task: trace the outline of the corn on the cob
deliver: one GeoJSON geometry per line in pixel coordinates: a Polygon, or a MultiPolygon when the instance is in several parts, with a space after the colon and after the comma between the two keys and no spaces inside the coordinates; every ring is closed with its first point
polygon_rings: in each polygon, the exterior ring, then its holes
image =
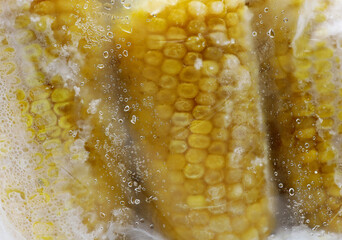
{"type": "MultiPolygon", "coordinates": [[[[272,94],[269,98],[272,103],[277,102],[277,104],[270,104],[269,117],[274,135],[273,155],[278,175],[278,182],[290,201],[295,214],[300,222],[306,224],[315,229],[324,228],[333,231],[341,232],[342,220],[339,214],[342,202],[339,165],[340,141],[341,137],[339,111],[341,98],[340,87],[340,77],[341,73],[340,60],[340,52],[337,47],[338,38],[332,36],[327,29],[331,23],[327,17],[333,9],[338,6],[338,1],[322,1],[295,1],[297,8],[287,10],[278,21],[279,24],[267,25],[273,27],[275,33],[274,42],[274,56],[267,62],[270,66],[268,84],[271,88],[272,94]],[[291,17],[285,14],[293,12],[291,17]],[[291,22],[286,21],[290,18],[291,22]]],[[[275,1],[270,1],[270,9],[285,10],[276,6],[275,1]]]]}
{"type": "MultiPolygon", "coordinates": [[[[104,59],[103,52],[108,49],[109,38],[103,38],[101,30],[105,24],[104,19],[94,14],[93,10],[101,11],[100,3],[84,1],[47,0],[45,1],[24,1],[0,2],[0,8],[5,5],[10,11],[4,11],[1,20],[5,26],[0,29],[1,46],[0,55],[0,69],[2,107],[1,112],[3,118],[1,124],[12,126],[7,129],[13,131],[14,126],[19,128],[17,135],[4,129],[0,133],[1,153],[0,158],[1,166],[11,178],[0,187],[2,205],[15,227],[28,239],[50,240],[55,239],[103,239],[112,221],[118,226],[130,215],[125,206],[126,199],[120,185],[118,174],[126,175],[115,166],[121,162],[119,149],[123,147],[126,137],[120,125],[112,119],[121,115],[117,111],[116,103],[110,98],[115,90],[107,87],[112,79],[104,74],[113,71],[110,67],[104,69],[98,65],[107,63],[109,59],[104,59]],[[25,3],[18,9],[19,2],[25,3]],[[18,139],[20,135],[24,135],[23,140],[18,139]],[[106,93],[102,91],[106,83],[106,93]],[[111,213],[116,209],[116,217],[111,213]],[[3,138],[8,137],[8,142],[3,138]],[[14,141],[18,141],[17,147],[14,141]],[[18,156],[16,160],[14,153],[18,156]]],[[[111,228],[110,236],[114,235],[116,230],[111,228]]]]}
{"type": "Polygon", "coordinates": [[[267,158],[265,136],[258,92],[257,64],[250,52],[253,48],[250,41],[249,12],[243,1],[186,1],[172,3],[158,1],[142,1],[142,6],[137,5],[127,16],[132,22],[115,26],[115,34],[121,47],[118,51],[122,81],[130,97],[129,104],[130,112],[128,118],[132,120],[132,135],[140,149],[140,160],[137,164],[142,173],[141,177],[149,193],[157,198],[156,203],[159,219],[154,219],[171,239],[222,239],[265,239],[271,230],[271,220],[269,194],[265,175],[267,171],[267,158]]]}

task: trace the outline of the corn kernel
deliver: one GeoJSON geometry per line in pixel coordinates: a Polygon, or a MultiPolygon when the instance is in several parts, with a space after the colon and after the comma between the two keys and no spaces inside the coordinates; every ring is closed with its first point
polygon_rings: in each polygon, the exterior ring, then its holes
{"type": "Polygon", "coordinates": [[[209,147],[210,143],[210,137],[206,135],[196,134],[191,134],[188,139],[189,146],[195,148],[204,149],[209,147]]]}
{"type": "Polygon", "coordinates": [[[206,186],[203,180],[201,179],[187,179],[184,184],[184,188],[186,189],[187,193],[191,195],[195,195],[202,194],[204,191],[206,187],[206,186]]]}
{"type": "Polygon", "coordinates": [[[172,91],[168,89],[161,89],[157,94],[157,95],[156,99],[158,104],[163,104],[170,105],[174,104],[174,103],[176,99],[176,94],[172,91]]]}
{"type": "Polygon", "coordinates": [[[181,43],[167,43],[164,48],[163,52],[166,57],[178,59],[182,59],[185,55],[187,51],[186,50],[185,46],[181,43]]]}
{"type": "Polygon", "coordinates": [[[213,114],[212,109],[210,106],[202,105],[197,105],[193,110],[193,112],[192,113],[195,119],[209,119],[211,118],[213,114]]]}
{"type": "Polygon", "coordinates": [[[210,186],[207,189],[207,195],[210,200],[217,200],[225,197],[226,193],[225,186],[222,182],[221,184],[210,186]]]}
{"type": "Polygon", "coordinates": [[[316,129],[314,128],[305,128],[307,129],[303,129],[296,131],[295,136],[299,139],[308,139],[313,138],[316,134],[316,129]]]}
{"type": "Polygon", "coordinates": [[[166,120],[171,118],[173,114],[173,108],[169,105],[157,105],[155,110],[156,114],[160,119],[164,119],[166,120]]]}
{"type": "Polygon", "coordinates": [[[209,4],[209,14],[215,15],[219,15],[223,14],[225,9],[224,8],[224,3],[220,1],[214,1],[209,4]]]}
{"type": "Polygon", "coordinates": [[[167,75],[163,75],[160,79],[159,81],[159,85],[164,88],[168,89],[172,89],[176,88],[178,81],[178,79],[174,76],[167,75]]]}
{"type": "Polygon", "coordinates": [[[198,88],[195,84],[189,83],[183,83],[179,85],[178,84],[177,92],[180,97],[184,98],[188,98],[192,99],[192,98],[196,97],[197,94],[199,89],[198,88]]]}
{"type": "Polygon", "coordinates": [[[185,45],[189,51],[200,52],[204,50],[207,44],[205,38],[198,36],[192,36],[186,39],[185,45]]]}
{"type": "Polygon", "coordinates": [[[184,26],[188,18],[188,16],[185,10],[181,9],[172,9],[169,14],[168,17],[168,21],[172,24],[182,26],[184,26]]]}
{"type": "Polygon", "coordinates": [[[168,177],[169,181],[173,183],[174,184],[183,184],[185,180],[183,175],[182,172],[178,171],[169,171],[168,173],[168,177]]]}
{"type": "Polygon", "coordinates": [[[197,104],[202,105],[214,105],[216,101],[216,97],[214,93],[203,92],[199,92],[196,97],[196,99],[195,99],[197,104]]]}
{"type": "Polygon", "coordinates": [[[243,195],[244,190],[241,184],[237,183],[236,184],[228,186],[227,189],[227,198],[232,200],[236,200],[240,199],[243,195]]]}
{"type": "Polygon", "coordinates": [[[185,157],[188,162],[191,163],[198,163],[203,162],[206,158],[207,154],[205,150],[198,149],[192,148],[190,148],[186,153],[185,157]]]}
{"type": "Polygon", "coordinates": [[[66,114],[66,113],[70,113],[72,111],[73,107],[73,102],[65,102],[61,103],[56,103],[54,106],[54,111],[58,116],[62,116],[66,114]]]}
{"type": "Polygon", "coordinates": [[[201,164],[193,164],[189,163],[184,167],[184,171],[183,171],[186,178],[191,179],[199,179],[203,177],[205,170],[203,165],[201,164]]]}
{"type": "Polygon", "coordinates": [[[226,46],[230,44],[230,40],[228,40],[227,33],[225,32],[213,32],[209,34],[209,38],[211,43],[216,46],[221,47],[222,47],[226,46]]]}
{"type": "Polygon", "coordinates": [[[188,147],[186,142],[181,140],[172,140],[170,143],[169,150],[173,153],[184,153],[187,149],[188,147]]]}
{"type": "Polygon", "coordinates": [[[34,121],[36,126],[40,129],[41,129],[53,126],[57,124],[57,118],[53,111],[48,111],[42,114],[37,116],[34,121]]]}
{"type": "Polygon", "coordinates": [[[212,185],[217,184],[223,181],[224,179],[224,174],[222,170],[218,170],[208,169],[205,174],[204,179],[207,184],[212,185]]]}
{"type": "Polygon", "coordinates": [[[197,225],[207,225],[209,221],[210,217],[208,212],[204,210],[191,210],[188,215],[189,217],[190,223],[197,225]]]}
{"type": "Polygon", "coordinates": [[[51,89],[45,86],[39,86],[41,87],[37,87],[30,89],[29,94],[30,99],[34,101],[35,101],[48,98],[49,97],[51,93],[51,89]]]}
{"type": "Polygon", "coordinates": [[[218,236],[217,240],[240,240],[238,239],[240,238],[235,235],[231,233],[223,233],[219,235],[218,236]]]}
{"type": "Polygon", "coordinates": [[[218,169],[223,168],[225,164],[225,160],[223,156],[219,155],[215,155],[209,154],[207,158],[205,163],[208,168],[213,169],[218,169]]]}
{"type": "Polygon", "coordinates": [[[203,61],[202,69],[201,70],[203,75],[208,76],[214,77],[219,71],[219,66],[215,61],[209,60],[205,60],[207,61],[203,61]]]}
{"type": "MultiPolygon", "coordinates": [[[[201,63],[202,59],[202,55],[200,53],[192,52],[188,52],[185,57],[184,60],[184,64],[185,64],[189,66],[195,66],[195,62],[196,63],[200,61],[201,63]]],[[[199,70],[197,69],[195,68],[195,70],[199,70]]]]}
{"type": "Polygon", "coordinates": [[[47,111],[51,109],[51,105],[49,101],[45,99],[42,100],[34,101],[31,106],[31,107],[30,111],[35,114],[42,114],[47,111]]]}
{"type": "Polygon", "coordinates": [[[179,61],[174,59],[165,59],[162,65],[162,71],[165,73],[169,75],[176,75],[181,71],[183,67],[182,66],[182,62],[179,61]]]}
{"type": "Polygon", "coordinates": [[[210,219],[209,228],[210,229],[215,232],[218,233],[228,232],[232,231],[232,229],[229,217],[226,215],[221,215],[217,216],[214,216],[210,219]]]}
{"type": "Polygon", "coordinates": [[[179,98],[175,103],[175,109],[180,112],[187,112],[192,110],[195,104],[193,100],[191,99],[187,99],[179,98]]]}
{"type": "Polygon", "coordinates": [[[183,126],[181,127],[189,126],[192,120],[192,115],[188,113],[175,112],[172,117],[172,123],[177,126],[183,126]]]}
{"type": "Polygon", "coordinates": [[[206,201],[204,196],[202,195],[192,195],[188,196],[186,201],[188,206],[189,206],[189,208],[193,209],[202,208],[206,206],[206,201]]]}
{"type": "Polygon", "coordinates": [[[187,129],[189,128],[179,126],[175,126],[171,128],[170,133],[172,137],[173,138],[177,140],[186,140],[190,133],[191,132],[187,129]]]}
{"type": "Polygon", "coordinates": [[[142,76],[149,80],[155,81],[159,81],[158,80],[162,73],[161,72],[158,68],[150,66],[146,66],[146,68],[145,66],[142,72],[142,76]]]}
{"type": "Polygon", "coordinates": [[[69,101],[73,99],[73,94],[69,89],[61,88],[57,88],[52,92],[51,99],[54,102],[58,102],[56,103],[63,102],[69,101]]]}
{"type": "Polygon", "coordinates": [[[208,77],[200,79],[199,83],[199,87],[201,91],[206,92],[215,92],[217,90],[218,86],[218,84],[216,78],[208,77]]]}
{"type": "Polygon", "coordinates": [[[168,169],[173,170],[182,170],[184,168],[186,161],[184,155],[180,154],[174,154],[169,156],[167,160],[167,165],[168,169]]]}
{"type": "Polygon", "coordinates": [[[223,54],[223,50],[221,48],[215,47],[208,47],[204,50],[204,54],[203,54],[205,59],[210,60],[218,61],[222,58],[223,54]]]}
{"type": "Polygon", "coordinates": [[[146,63],[151,65],[153,66],[157,66],[161,64],[163,59],[163,56],[161,52],[157,51],[149,51],[144,55],[144,59],[146,63]]]}
{"type": "Polygon", "coordinates": [[[167,24],[166,20],[162,18],[155,17],[151,19],[152,20],[148,22],[147,26],[147,30],[152,33],[161,33],[165,32],[167,28],[167,24]]]}
{"type": "Polygon", "coordinates": [[[149,35],[146,43],[148,48],[152,50],[161,50],[164,46],[166,42],[166,40],[164,36],[158,35],[149,35]]]}
{"type": "Polygon", "coordinates": [[[208,151],[208,152],[212,154],[216,154],[223,155],[227,153],[227,143],[220,141],[213,141],[210,145],[208,151]]]}
{"type": "Polygon", "coordinates": [[[166,35],[167,39],[170,40],[177,40],[182,41],[186,39],[187,37],[187,35],[185,31],[184,30],[184,29],[176,27],[170,27],[167,32],[166,35]]]}
{"type": "Polygon", "coordinates": [[[182,81],[189,82],[194,82],[198,81],[201,75],[199,71],[193,67],[192,66],[188,66],[183,68],[180,74],[180,78],[182,81]]]}
{"type": "Polygon", "coordinates": [[[25,15],[18,15],[20,16],[16,17],[15,22],[15,27],[18,28],[23,28],[27,27],[30,23],[30,19],[29,16],[25,15]]]}
{"type": "Polygon", "coordinates": [[[259,234],[257,230],[258,229],[252,228],[250,229],[241,236],[241,240],[259,240],[260,238],[259,239],[259,234]]]}
{"type": "Polygon", "coordinates": [[[193,16],[194,17],[205,17],[208,11],[208,10],[207,6],[203,3],[199,1],[192,1],[188,3],[188,10],[189,14],[193,16]]]}
{"type": "Polygon", "coordinates": [[[212,125],[210,121],[202,120],[196,120],[192,121],[190,126],[190,130],[192,133],[203,134],[208,134],[210,133],[212,129],[212,125]]]}

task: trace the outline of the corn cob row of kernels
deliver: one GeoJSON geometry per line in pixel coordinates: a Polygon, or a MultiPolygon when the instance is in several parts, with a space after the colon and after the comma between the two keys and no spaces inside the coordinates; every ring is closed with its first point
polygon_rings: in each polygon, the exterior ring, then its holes
{"type": "MultiPolygon", "coordinates": [[[[321,36],[316,35],[325,27],[323,22],[327,20],[325,15],[333,6],[333,1],[301,1],[297,9],[288,9],[289,15],[296,14],[289,25],[286,21],[274,27],[275,35],[274,44],[275,56],[270,59],[269,63],[271,67],[268,73],[270,78],[266,79],[273,88],[274,95],[269,97],[273,103],[276,97],[278,104],[270,104],[271,113],[268,117],[272,124],[271,131],[274,131],[274,138],[273,155],[278,175],[277,180],[282,188],[286,193],[291,202],[294,214],[298,216],[297,221],[306,224],[315,229],[322,227],[334,231],[341,231],[339,214],[341,197],[338,185],[339,173],[338,167],[340,133],[339,129],[338,109],[341,96],[339,92],[339,84],[340,66],[339,54],[333,39],[324,39],[324,30],[321,36]],[[286,28],[292,29],[291,33],[285,31],[286,28]]],[[[288,19],[288,15],[283,15],[284,19],[288,19]]]]}
{"type": "MultiPolygon", "coordinates": [[[[82,23],[98,24],[93,28],[99,27],[104,24],[101,20],[89,13],[95,9],[95,5],[90,5],[89,9],[85,8],[87,4],[83,1],[33,1],[8,24],[5,33],[11,36],[10,42],[15,46],[14,55],[23,64],[17,74],[22,76],[23,80],[16,91],[16,96],[21,113],[31,137],[30,143],[38,149],[34,157],[37,161],[34,176],[45,176],[38,179],[42,186],[28,196],[29,201],[26,205],[35,204],[44,208],[49,208],[49,204],[66,195],[67,202],[58,205],[60,211],[70,213],[76,209],[81,208],[80,212],[81,218],[76,220],[86,230],[85,234],[74,229],[63,229],[59,221],[55,217],[63,219],[59,212],[52,212],[47,216],[41,215],[37,212],[28,215],[33,230],[24,233],[31,239],[76,239],[86,236],[95,239],[105,234],[109,227],[110,220],[116,221],[119,227],[129,216],[124,207],[126,198],[121,188],[118,175],[120,171],[115,166],[120,160],[117,156],[121,152],[112,149],[116,147],[120,148],[125,140],[124,136],[112,120],[116,104],[112,101],[107,101],[107,96],[114,94],[110,92],[105,94],[101,93],[102,84],[110,84],[111,79],[99,70],[98,64],[107,62],[103,57],[103,52],[108,48],[105,44],[99,45],[98,37],[100,33],[93,29],[82,29],[82,23]],[[80,55],[69,53],[61,57],[60,54],[63,48],[76,48],[80,55]],[[75,63],[79,64],[82,75],[70,73],[70,66],[75,63]],[[122,216],[112,216],[112,210],[122,211],[122,216]],[[59,65],[64,72],[58,72],[54,69],[53,65],[59,65]],[[121,138],[119,143],[111,139],[113,135],[121,138]],[[73,18],[80,20],[81,24],[76,27],[73,18]],[[34,201],[38,198],[45,198],[46,202],[34,201]],[[112,128],[105,132],[110,123],[112,128]],[[50,4],[55,5],[52,12],[50,4]],[[95,81],[98,77],[102,80],[95,81]],[[87,30],[87,34],[82,35],[87,30]]],[[[22,227],[28,227],[26,222],[22,227]]],[[[115,234],[115,229],[111,234],[115,234]]]]}
{"type": "Polygon", "coordinates": [[[247,35],[249,30],[248,11],[243,1],[180,1],[174,5],[162,6],[154,3],[161,8],[154,14],[150,14],[149,9],[137,7],[129,14],[130,23],[114,27],[117,40],[124,48],[118,51],[128,51],[128,55],[119,59],[122,72],[122,80],[130,97],[129,106],[131,110],[128,119],[135,119],[130,131],[141,151],[137,165],[142,172],[142,179],[149,194],[157,198],[155,211],[160,212],[154,222],[161,226],[163,232],[172,239],[265,239],[271,230],[270,204],[265,175],[267,154],[257,83],[257,65],[250,52],[253,48],[247,35]]]}

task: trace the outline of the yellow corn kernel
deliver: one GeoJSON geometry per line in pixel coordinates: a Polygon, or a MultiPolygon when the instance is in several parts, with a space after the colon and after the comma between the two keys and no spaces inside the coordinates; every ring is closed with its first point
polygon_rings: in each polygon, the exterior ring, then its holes
{"type": "Polygon", "coordinates": [[[174,76],[166,75],[164,75],[160,77],[159,84],[160,86],[166,89],[172,89],[176,88],[178,81],[178,79],[174,76]]]}
{"type": "Polygon", "coordinates": [[[189,83],[181,83],[183,84],[179,84],[177,90],[178,95],[183,98],[188,98],[192,99],[192,98],[196,97],[197,94],[199,90],[197,86],[195,84],[189,83]]]}
{"type": "Polygon", "coordinates": [[[184,141],[178,140],[174,140],[170,142],[170,144],[169,148],[172,153],[184,153],[187,149],[188,147],[186,142],[184,141]]]}
{"type": "Polygon", "coordinates": [[[44,99],[36,101],[34,101],[31,105],[31,107],[30,111],[35,114],[42,114],[47,111],[51,109],[51,104],[48,100],[44,99]]]}
{"type": "Polygon", "coordinates": [[[206,46],[206,40],[202,37],[197,36],[193,36],[186,39],[185,45],[189,51],[200,52],[204,50],[206,46]]]}
{"type": "Polygon", "coordinates": [[[167,43],[164,48],[163,52],[165,56],[170,58],[181,59],[185,56],[186,52],[186,50],[185,46],[181,43],[167,43]]]}
{"type": "Polygon", "coordinates": [[[55,113],[59,116],[62,116],[66,114],[71,112],[73,108],[73,102],[65,102],[61,103],[58,103],[54,104],[54,108],[53,109],[55,113]]]}
{"type": "Polygon", "coordinates": [[[167,165],[169,169],[174,170],[182,170],[184,168],[186,161],[184,155],[180,154],[173,154],[175,155],[170,155],[167,160],[167,165]]]}
{"type": "Polygon", "coordinates": [[[206,158],[207,154],[205,150],[198,149],[194,148],[190,148],[186,153],[185,157],[187,161],[187,162],[192,163],[198,163],[203,162],[206,158]]]}
{"type": "Polygon", "coordinates": [[[182,81],[187,82],[195,82],[199,80],[201,76],[201,75],[200,71],[196,69],[197,68],[191,66],[187,66],[187,67],[182,68],[181,72],[179,76],[182,81]]]}
{"type": "Polygon", "coordinates": [[[199,83],[199,87],[201,91],[208,92],[213,92],[218,88],[218,84],[216,78],[206,77],[208,78],[204,78],[200,79],[199,83]]]}
{"type": "Polygon", "coordinates": [[[203,177],[205,170],[203,165],[201,164],[193,164],[189,163],[188,165],[187,163],[184,169],[184,174],[186,178],[193,179],[199,179],[203,177]]]}
{"type": "Polygon", "coordinates": [[[167,23],[164,18],[160,18],[154,17],[156,18],[152,18],[151,21],[148,22],[147,26],[147,30],[152,33],[162,33],[166,31],[167,27],[167,23]]]}
{"type": "Polygon", "coordinates": [[[219,64],[218,66],[217,62],[210,60],[205,60],[207,61],[203,61],[202,65],[202,69],[201,70],[203,75],[208,76],[215,76],[219,71],[219,64]]]}
{"type": "Polygon", "coordinates": [[[193,209],[198,209],[202,208],[206,206],[206,201],[204,196],[202,195],[191,195],[189,196],[188,196],[186,201],[188,206],[193,209]]]}
{"type": "Polygon", "coordinates": [[[48,111],[42,114],[37,116],[34,120],[35,125],[40,129],[41,129],[53,126],[57,124],[57,118],[53,111],[48,111]]]}
{"type": "Polygon", "coordinates": [[[204,149],[209,147],[210,143],[210,137],[206,135],[198,134],[191,134],[188,139],[189,146],[195,148],[204,149]]]}
{"type": "Polygon", "coordinates": [[[185,31],[184,30],[184,29],[176,27],[170,27],[167,32],[166,35],[167,39],[170,40],[177,40],[182,41],[186,39],[187,37],[187,35],[185,31]]]}
{"type": "Polygon", "coordinates": [[[203,134],[209,134],[211,132],[212,128],[213,127],[211,122],[210,121],[202,120],[195,120],[193,121],[192,121],[190,126],[190,130],[192,133],[203,134]]]}
{"type": "Polygon", "coordinates": [[[219,155],[208,155],[205,162],[206,166],[211,169],[219,169],[224,167],[225,165],[225,158],[223,156],[219,155]]]}
{"type": "Polygon", "coordinates": [[[185,24],[188,18],[186,11],[183,9],[172,9],[169,14],[168,17],[168,21],[172,24],[182,26],[185,24]]]}
{"type": "Polygon", "coordinates": [[[58,88],[54,90],[51,95],[51,99],[52,101],[57,103],[69,101],[73,99],[73,94],[69,89],[63,88],[58,88]]]}
{"type": "Polygon", "coordinates": [[[16,17],[15,22],[15,27],[18,28],[23,28],[27,27],[30,23],[31,22],[29,16],[25,15],[18,15],[20,16],[16,17]]]}
{"type": "Polygon", "coordinates": [[[144,59],[146,63],[151,65],[153,66],[157,66],[161,64],[163,59],[163,54],[161,52],[157,51],[149,51],[144,55],[144,59]]]}
{"type": "Polygon", "coordinates": [[[231,185],[227,187],[227,198],[229,199],[236,200],[241,198],[243,194],[244,190],[242,185],[238,183],[237,184],[231,185]]]}

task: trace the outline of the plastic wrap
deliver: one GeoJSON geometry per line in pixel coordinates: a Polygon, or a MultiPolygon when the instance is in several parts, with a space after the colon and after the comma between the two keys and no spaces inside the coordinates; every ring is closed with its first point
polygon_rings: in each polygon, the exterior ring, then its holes
{"type": "Polygon", "coordinates": [[[136,0],[0,0],[0,240],[45,240],[158,239],[231,240],[340,239],[342,224],[340,213],[342,185],[340,159],[342,126],[341,89],[341,16],[342,4],[337,0],[136,0]]]}

